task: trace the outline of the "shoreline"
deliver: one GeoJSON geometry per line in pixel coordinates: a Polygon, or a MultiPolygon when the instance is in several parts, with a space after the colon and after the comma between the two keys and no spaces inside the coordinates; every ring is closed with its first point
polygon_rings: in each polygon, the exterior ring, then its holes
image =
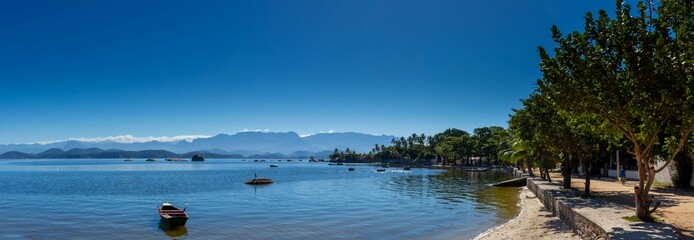
{"type": "Polygon", "coordinates": [[[556,216],[550,212],[548,212],[544,206],[537,198],[527,187],[523,187],[519,195],[521,209],[518,215],[507,222],[498,226],[489,229],[475,237],[474,240],[500,239],[581,239],[568,225],[564,223],[556,216]]]}
{"type": "Polygon", "coordinates": [[[500,225],[490,228],[476,236],[473,240],[478,240],[483,239],[489,235],[497,231],[500,231],[500,229],[515,221],[519,219],[520,216],[524,214],[527,210],[526,209],[526,204],[524,198],[523,200],[523,195],[524,191],[529,191],[526,187],[522,187],[521,191],[519,193],[519,197],[520,201],[519,204],[520,210],[518,214],[514,217],[508,221],[500,225]]]}

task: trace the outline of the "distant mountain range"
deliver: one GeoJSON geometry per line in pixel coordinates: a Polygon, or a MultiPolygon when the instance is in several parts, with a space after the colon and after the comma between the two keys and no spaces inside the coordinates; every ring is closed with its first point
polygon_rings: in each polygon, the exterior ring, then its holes
{"type": "Polygon", "coordinates": [[[375,144],[382,145],[390,145],[392,140],[396,136],[378,135],[380,136],[352,132],[344,133],[323,133],[302,137],[293,132],[278,133],[272,132],[240,132],[232,135],[222,134],[207,138],[199,138],[192,141],[162,142],[155,141],[135,143],[123,143],[111,141],[89,142],[72,140],[43,144],[12,144],[0,145],[0,158],[108,158],[185,157],[195,152],[203,153],[207,156],[227,157],[272,158],[293,158],[313,156],[326,158],[335,148],[342,150],[349,148],[358,152],[369,152],[375,144]]]}
{"type": "Polygon", "coordinates": [[[201,154],[206,158],[244,158],[267,159],[306,159],[310,157],[321,158],[327,158],[332,151],[314,152],[295,152],[291,154],[273,153],[256,154],[245,156],[238,154],[219,154],[201,151],[179,154],[163,150],[154,150],[128,151],[113,149],[105,150],[98,148],[91,148],[85,149],[77,148],[66,151],[61,149],[53,148],[40,153],[33,154],[16,151],[10,151],[0,155],[0,159],[73,159],[96,158],[180,158],[189,159],[196,154],[201,154]]]}

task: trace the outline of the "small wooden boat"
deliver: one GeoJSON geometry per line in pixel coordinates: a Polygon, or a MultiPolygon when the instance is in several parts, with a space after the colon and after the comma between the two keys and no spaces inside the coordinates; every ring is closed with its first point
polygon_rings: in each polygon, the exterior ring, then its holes
{"type": "Polygon", "coordinates": [[[411,170],[411,167],[409,166],[404,166],[403,169],[406,170],[411,170]]]}
{"type": "Polygon", "coordinates": [[[348,171],[354,171],[356,169],[354,168],[349,168],[348,171]]]}
{"type": "Polygon", "coordinates": [[[378,169],[375,171],[380,172],[384,172],[387,170],[383,169],[378,169]]]}
{"type": "Polygon", "coordinates": [[[128,161],[129,162],[134,160],[131,159],[126,159],[123,161],[128,161]]]}
{"type": "Polygon", "coordinates": [[[179,226],[184,226],[189,218],[185,211],[186,209],[181,210],[178,208],[167,202],[164,202],[160,207],[159,205],[158,212],[160,217],[160,221],[167,226],[172,228],[179,226]]]}
{"type": "Polygon", "coordinates": [[[157,160],[153,158],[150,158],[146,159],[146,161],[155,161],[157,160]]]}
{"type": "Polygon", "coordinates": [[[255,179],[248,180],[244,183],[246,184],[255,185],[272,184],[274,182],[270,179],[266,178],[253,178],[255,179]]]}
{"type": "Polygon", "coordinates": [[[270,167],[277,167],[279,166],[275,164],[271,164],[270,167]]]}

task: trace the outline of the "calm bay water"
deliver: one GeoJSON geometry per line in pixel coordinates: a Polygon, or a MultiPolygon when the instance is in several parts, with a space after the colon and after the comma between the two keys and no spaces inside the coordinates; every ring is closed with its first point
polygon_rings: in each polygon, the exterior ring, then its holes
{"type": "Polygon", "coordinates": [[[466,172],[459,169],[427,169],[413,168],[410,172],[391,167],[384,173],[376,172],[376,167],[368,165],[346,166],[330,166],[325,163],[291,162],[272,160],[265,162],[253,162],[230,159],[210,159],[204,162],[145,162],[142,158],[127,163],[119,159],[86,159],[82,160],[0,160],[0,204],[3,222],[0,226],[0,239],[259,239],[469,239],[494,226],[503,223],[517,214],[518,188],[493,188],[491,183],[512,177],[502,172],[492,171],[481,173],[466,172]],[[191,218],[185,227],[170,231],[160,229],[156,207],[165,200],[181,207],[189,203],[187,212],[191,218]],[[274,179],[274,184],[256,187],[242,184],[255,175],[274,179]],[[278,164],[278,168],[270,168],[269,164],[278,164]],[[347,167],[356,167],[355,171],[349,172],[347,167]]]}

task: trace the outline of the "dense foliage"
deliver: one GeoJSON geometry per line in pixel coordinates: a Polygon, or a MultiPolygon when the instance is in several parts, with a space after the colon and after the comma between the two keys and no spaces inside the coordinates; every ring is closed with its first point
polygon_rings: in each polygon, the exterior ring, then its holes
{"type": "Polygon", "coordinates": [[[508,134],[506,129],[496,126],[473,129],[474,136],[463,130],[452,128],[436,134],[432,136],[428,136],[424,134],[413,134],[407,137],[393,139],[390,146],[380,145],[375,145],[373,149],[367,153],[358,153],[347,148],[343,152],[336,148],[330,156],[330,161],[353,162],[403,162],[421,164],[431,164],[435,162],[446,165],[465,164],[492,164],[498,161],[498,152],[505,147],[506,141],[508,134]]]}
{"type": "MultiPolygon", "coordinates": [[[[589,12],[585,17],[585,28],[582,33],[578,31],[563,35],[556,26],[552,27],[552,36],[557,45],[552,56],[543,47],[539,48],[543,78],[538,81],[540,95],[552,102],[555,109],[572,119],[585,120],[586,129],[594,133],[617,133],[613,136],[627,138],[627,145],[636,159],[640,178],[639,185],[635,190],[637,217],[646,220],[657,207],[652,205],[654,199],[648,194],[657,173],[663,170],[677,155],[691,139],[694,128],[694,51],[694,3],[688,0],[662,0],[659,7],[652,2],[645,4],[639,1],[635,14],[629,5],[617,0],[615,17],[611,19],[605,10],[599,11],[597,19],[589,12]],[[658,170],[650,166],[659,157],[665,161],[658,170]]],[[[558,141],[562,138],[551,138],[558,141]]]]}

